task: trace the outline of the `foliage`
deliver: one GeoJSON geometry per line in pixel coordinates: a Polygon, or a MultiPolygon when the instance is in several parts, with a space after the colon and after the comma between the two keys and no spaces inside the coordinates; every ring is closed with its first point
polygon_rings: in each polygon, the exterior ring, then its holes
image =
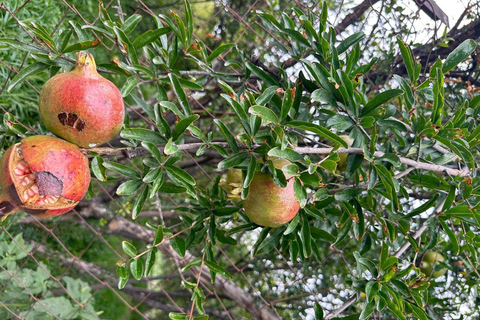
{"type": "MultiPolygon", "coordinates": [[[[87,50],[95,55],[100,71],[120,87],[129,112],[119,139],[110,146],[83,151],[90,156],[93,178],[88,201],[99,203],[100,214],[84,215],[79,207],[79,227],[107,233],[102,244],[93,243],[94,254],[85,254],[85,259],[110,271],[116,267],[117,287],[137,300],[133,293],[154,284],[149,294],[182,290],[189,294],[175,299],[179,312],[152,303],[148,308],[161,310],[172,319],[205,319],[217,311],[245,318],[253,315],[264,298],[274,302],[264,319],[311,317],[322,319],[337,306],[331,299],[341,299],[345,307],[342,314],[358,320],[380,316],[386,319],[438,319],[445,314],[453,318],[460,312],[467,317],[479,316],[474,302],[478,288],[478,240],[480,221],[477,172],[480,99],[466,81],[454,81],[451,75],[464,68],[477,48],[475,40],[465,40],[428,65],[418,61],[409,44],[398,37],[383,41],[381,47],[394,48],[403,69],[390,77],[382,68],[394,54],[371,57],[363,45],[372,40],[359,30],[340,37],[330,24],[327,1],[316,7],[290,6],[283,10],[266,7],[247,17],[256,24],[213,20],[198,28],[192,6],[187,0],[180,9],[120,15],[116,9],[99,4],[97,21],[92,26],[77,18],[61,25],[57,33],[48,19],[35,16],[29,27],[36,40],[33,44],[16,38],[13,31],[0,39],[0,43],[16,54],[29,52],[25,66],[13,77],[6,76],[9,95],[22,90],[27,80],[44,81],[46,76],[71,68],[76,51],[87,50]],[[286,186],[286,174],[294,179],[295,195],[302,205],[296,218],[280,228],[263,228],[250,221],[221,176],[230,168],[242,170],[241,198],[245,200],[255,171],[270,173],[278,186],[286,186]],[[423,255],[430,250],[441,252],[445,259],[434,268],[449,270],[437,279],[426,277],[419,268],[423,255]],[[246,32],[274,57],[268,64],[268,54],[253,56],[252,42],[236,43],[237,36],[246,32]],[[238,306],[239,299],[220,284],[236,285],[254,301],[238,306]],[[197,38],[195,31],[210,30],[229,43],[215,43],[211,38],[197,38]],[[280,157],[293,163],[277,170],[270,159],[280,157]],[[336,168],[342,154],[348,154],[345,168],[336,168]],[[225,304],[216,302],[217,290],[225,295],[225,304]],[[285,66],[287,59],[294,59],[295,72],[285,66]],[[170,220],[162,216],[167,210],[176,213],[170,220]],[[154,211],[159,214],[153,219],[141,214],[154,211]],[[110,249],[123,251],[122,255],[106,254],[110,249]],[[351,146],[342,139],[345,134],[353,140],[351,146]],[[175,263],[162,263],[163,258],[175,259],[175,263]],[[165,277],[176,271],[179,279],[165,277]],[[269,39],[263,43],[256,32],[269,39]],[[106,189],[110,198],[101,199],[106,189]]],[[[22,268],[14,261],[25,258],[30,249],[19,251],[13,245],[1,280],[12,282],[4,292],[13,303],[24,302],[56,284],[43,274],[49,267],[40,263],[38,269],[22,268]],[[10,276],[17,273],[29,283],[30,294],[22,290],[10,276]]],[[[90,282],[65,276],[61,281],[69,296],[42,296],[27,317],[41,317],[40,301],[59,318],[72,318],[72,314],[87,317],[69,298],[88,302],[87,309],[100,310],[91,298],[90,282]]],[[[25,136],[44,132],[34,111],[24,115],[12,102],[10,112],[3,115],[0,136],[10,137],[5,146],[25,136]]],[[[72,251],[81,250],[86,230],[65,239],[72,251]]],[[[0,250],[10,248],[4,232],[0,250]]],[[[231,1],[229,8],[234,11],[241,2],[231,1]]],[[[18,229],[12,221],[4,230],[18,229]]],[[[22,305],[12,312],[22,315],[22,305]]]]}

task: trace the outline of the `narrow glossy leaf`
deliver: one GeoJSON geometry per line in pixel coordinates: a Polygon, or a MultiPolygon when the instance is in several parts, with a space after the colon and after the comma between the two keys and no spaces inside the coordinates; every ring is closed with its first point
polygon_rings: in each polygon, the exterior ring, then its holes
{"type": "Polygon", "coordinates": [[[185,243],[184,239],[180,238],[177,236],[178,237],[171,238],[169,242],[173,249],[182,257],[184,257],[186,252],[185,243]]]}
{"type": "Polygon", "coordinates": [[[290,121],[285,124],[285,126],[290,127],[296,128],[312,132],[326,138],[339,144],[345,148],[348,148],[348,145],[344,140],[334,133],[323,127],[319,125],[304,121],[290,121]]]}
{"type": "Polygon", "coordinates": [[[125,21],[121,28],[124,32],[127,35],[131,33],[136,27],[141,20],[142,18],[143,17],[139,14],[133,14],[125,20],[125,21]]]}
{"type": "Polygon", "coordinates": [[[183,111],[186,116],[190,116],[192,112],[186,95],[176,76],[170,72],[169,77],[169,78],[172,84],[175,93],[182,107],[183,111]]]}
{"type": "Polygon", "coordinates": [[[105,162],[104,161],[103,166],[109,170],[116,172],[128,177],[135,179],[140,179],[141,177],[139,173],[130,167],[120,164],[113,162],[105,162]]]}
{"type": "Polygon", "coordinates": [[[131,139],[139,141],[149,142],[155,144],[162,144],[167,142],[167,140],[158,133],[148,129],[138,128],[133,128],[129,129],[123,129],[121,133],[120,134],[122,138],[127,139],[131,139]]]}
{"type": "Polygon", "coordinates": [[[452,246],[452,251],[456,254],[454,255],[458,255],[460,249],[459,244],[454,232],[449,227],[446,223],[440,219],[438,219],[438,220],[448,237],[449,237],[451,246],[452,246]]]}
{"type": "Polygon", "coordinates": [[[91,162],[91,170],[96,178],[101,181],[106,181],[107,179],[105,173],[105,168],[103,165],[104,161],[102,157],[98,156],[97,156],[93,158],[91,162]]]}
{"type": "Polygon", "coordinates": [[[218,168],[222,170],[230,168],[239,165],[244,162],[248,157],[249,159],[249,154],[246,152],[238,152],[240,153],[235,153],[231,156],[230,157],[225,159],[218,163],[218,168]]]}
{"type": "Polygon", "coordinates": [[[272,110],[268,108],[263,106],[256,105],[249,108],[249,113],[252,114],[259,116],[266,123],[275,123],[275,125],[279,121],[277,116],[272,110]]]}
{"type": "Polygon", "coordinates": [[[402,94],[403,94],[403,90],[397,89],[391,89],[380,93],[377,95],[365,105],[361,112],[361,117],[364,117],[370,114],[377,108],[383,104],[396,97],[402,94]]]}
{"type": "Polygon", "coordinates": [[[324,318],[324,313],[322,307],[317,303],[315,303],[314,308],[314,310],[315,320],[323,320],[324,318]]]}
{"type": "Polygon", "coordinates": [[[174,141],[178,140],[188,127],[188,126],[200,117],[199,115],[195,114],[181,120],[177,123],[172,133],[173,142],[174,141]]]}
{"type": "Polygon", "coordinates": [[[136,219],[141,211],[147,198],[149,191],[149,186],[147,185],[145,185],[143,189],[140,193],[140,194],[136,199],[133,206],[131,214],[132,215],[132,219],[136,219]]]}
{"type": "Polygon", "coordinates": [[[404,61],[407,71],[408,74],[411,81],[414,82],[417,80],[415,76],[415,70],[414,72],[415,67],[413,58],[410,49],[406,44],[404,41],[399,38],[397,38],[397,44],[399,45],[402,57],[404,61]]]}
{"type": "Polygon", "coordinates": [[[255,229],[259,227],[259,226],[254,223],[246,223],[248,224],[241,225],[237,227],[233,228],[229,230],[225,233],[225,236],[228,236],[237,233],[241,231],[250,231],[255,229]]]}
{"type": "Polygon", "coordinates": [[[157,248],[152,248],[152,249],[147,255],[146,259],[144,276],[147,277],[149,274],[155,263],[156,254],[157,248]]]}
{"type": "Polygon", "coordinates": [[[236,153],[238,152],[238,145],[236,140],[233,135],[229,130],[220,120],[216,119],[214,119],[214,121],[217,125],[228,143],[233,152],[236,153]]]}
{"type": "Polygon", "coordinates": [[[137,180],[129,180],[123,183],[117,188],[116,193],[119,195],[129,195],[134,193],[138,191],[138,189],[142,186],[143,182],[143,181],[139,179],[137,180]]]}
{"type": "Polygon", "coordinates": [[[205,265],[213,272],[217,274],[219,274],[226,277],[226,278],[233,279],[233,276],[224,268],[219,265],[213,261],[205,260],[205,265]]]}
{"type": "Polygon", "coordinates": [[[351,35],[341,42],[337,47],[337,54],[339,55],[346,51],[349,48],[353,46],[359,42],[365,37],[364,33],[360,31],[351,35]]]}
{"type": "Polygon", "coordinates": [[[375,301],[372,301],[368,303],[362,308],[362,311],[360,315],[359,320],[364,320],[369,319],[371,315],[375,310],[375,301]]]}
{"type": "Polygon", "coordinates": [[[139,81],[136,76],[132,76],[128,78],[124,84],[121,89],[121,93],[122,97],[127,97],[131,92],[137,85],[139,82],[139,81]]]}
{"type": "Polygon", "coordinates": [[[9,86],[8,87],[7,92],[9,92],[16,86],[20,83],[26,80],[27,77],[32,76],[41,72],[45,70],[47,67],[45,64],[41,63],[35,63],[33,64],[28,66],[24,68],[18,73],[15,76],[11,81],[9,86]]]}
{"type": "Polygon", "coordinates": [[[310,225],[308,219],[305,218],[307,217],[303,217],[302,220],[302,226],[300,236],[302,241],[303,247],[303,253],[305,257],[309,258],[312,252],[311,241],[312,236],[310,230],[310,225]]]}
{"type": "Polygon", "coordinates": [[[138,37],[134,40],[133,45],[136,48],[141,48],[153,42],[158,39],[161,35],[171,32],[171,29],[168,27],[165,27],[154,30],[149,30],[144,33],[138,37]]]}
{"type": "Polygon", "coordinates": [[[300,214],[297,214],[294,219],[290,222],[287,228],[284,233],[286,235],[287,235],[293,232],[296,228],[299,223],[300,219],[300,214]]]}
{"type": "Polygon", "coordinates": [[[303,160],[303,156],[297,152],[290,148],[287,148],[283,150],[277,147],[273,148],[274,149],[269,150],[268,154],[271,158],[272,157],[284,158],[292,162],[300,162],[303,160]]]}
{"type": "Polygon", "coordinates": [[[130,243],[126,241],[123,241],[122,243],[122,247],[123,251],[129,255],[131,257],[135,257],[137,255],[137,251],[135,247],[130,243]]]}
{"type": "Polygon", "coordinates": [[[210,62],[224,52],[231,48],[236,46],[236,44],[232,43],[228,43],[230,44],[223,44],[219,46],[214,50],[210,54],[207,59],[208,62],[210,62]]]}
{"type": "Polygon", "coordinates": [[[124,47],[124,49],[126,49],[128,55],[132,60],[133,64],[138,64],[138,59],[137,54],[135,50],[135,48],[127,36],[123,31],[123,30],[116,26],[114,26],[113,29],[114,33],[118,39],[120,44],[121,43],[124,47]]]}
{"type": "Polygon", "coordinates": [[[166,155],[171,155],[177,152],[178,152],[179,149],[178,148],[173,141],[173,138],[169,138],[169,139],[166,145],[165,146],[164,150],[163,150],[166,155]]]}
{"type": "Polygon", "coordinates": [[[452,69],[460,63],[470,56],[471,53],[475,50],[477,45],[475,41],[471,39],[467,39],[454,49],[447,57],[444,62],[442,71],[445,73],[452,69]]]}
{"type": "Polygon", "coordinates": [[[248,166],[243,183],[243,188],[248,188],[250,185],[251,181],[252,181],[255,174],[256,168],[256,163],[257,165],[256,159],[252,156],[251,155],[248,166]]]}
{"type": "Polygon", "coordinates": [[[150,152],[159,163],[163,162],[162,161],[162,156],[159,149],[158,148],[155,144],[148,142],[141,142],[142,146],[150,152]]]}
{"type": "Polygon", "coordinates": [[[155,246],[162,242],[164,237],[163,227],[161,225],[157,227],[157,231],[156,232],[153,244],[155,246]]]}
{"type": "Polygon", "coordinates": [[[144,271],[144,267],[143,263],[141,259],[136,259],[132,261],[130,265],[130,269],[132,274],[135,279],[140,280],[142,277],[144,271]]]}
{"type": "Polygon", "coordinates": [[[190,185],[194,186],[196,183],[195,179],[188,173],[182,169],[179,168],[175,166],[167,165],[169,166],[165,166],[165,168],[169,174],[170,174],[174,177],[190,185]]]}

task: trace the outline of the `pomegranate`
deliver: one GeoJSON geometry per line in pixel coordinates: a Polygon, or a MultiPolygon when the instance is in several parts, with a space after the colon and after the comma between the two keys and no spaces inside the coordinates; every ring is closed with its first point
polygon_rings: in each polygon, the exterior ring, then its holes
{"type": "MultiPolygon", "coordinates": [[[[289,179],[292,176],[286,176],[288,180],[286,188],[282,188],[276,185],[271,175],[266,173],[256,172],[250,185],[248,195],[243,202],[244,209],[247,216],[256,224],[267,227],[278,227],[292,220],[298,212],[300,205],[294,194],[294,179],[289,179]]],[[[280,169],[284,166],[290,164],[289,160],[281,159],[272,160],[276,169],[280,169]]]]}
{"type": "Polygon", "coordinates": [[[95,61],[92,55],[83,52],[79,52],[76,65],[73,71],[56,75],[47,81],[40,92],[39,103],[39,109],[41,118],[45,124],[46,128],[56,135],[82,147],[93,147],[109,141],[120,131],[124,118],[124,106],[122,97],[120,92],[114,84],[97,73],[95,61]]]}
{"type": "Polygon", "coordinates": [[[26,138],[11,147],[5,152],[0,161],[0,186],[2,190],[0,197],[0,216],[3,221],[8,215],[18,211],[23,211],[29,214],[44,218],[57,216],[72,210],[86,194],[90,181],[90,174],[88,160],[80,151],[77,146],[58,138],[38,135],[26,138]]]}

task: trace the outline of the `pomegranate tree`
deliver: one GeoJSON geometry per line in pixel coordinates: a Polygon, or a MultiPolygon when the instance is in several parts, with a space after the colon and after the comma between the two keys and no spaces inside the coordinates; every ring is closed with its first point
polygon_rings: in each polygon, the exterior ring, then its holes
{"type": "Polygon", "coordinates": [[[88,160],[80,151],[78,146],[54,137],[38,135],[27,138],[9,148],[4,154],[0,161],[0,186],[2,190],[0,197],[0,216],[2,220],[8,215],[17,211],[22,211],[40,217],[54,217],[65,213],[73,209],[86,194],[90,181],[90,174],[88,160]]]}
{"type": "Polygon", "coordinates": [[[47,81],[40,92],[39,105],[40,115],[47,129],[56,135],[82,147],[93,147],[109,141],[120,131],[124,118],[124,106],[121,94],[117,87],[110,81],[98,74],[93,56],[83,52],[79,52],[74,71],[58,74],[47,81]]]}

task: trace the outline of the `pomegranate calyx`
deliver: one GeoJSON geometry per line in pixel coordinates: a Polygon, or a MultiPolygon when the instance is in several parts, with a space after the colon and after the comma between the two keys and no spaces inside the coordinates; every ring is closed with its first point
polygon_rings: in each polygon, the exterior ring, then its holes
{"type": "Polygon", "coordinates": [[[77,62],[76,60],[75,70],[83,71],[84,72],[88,74],[98,74],[96,67],[96,64],[94,58],[92,54],[80,51],[77,56],[77,62]]]}

